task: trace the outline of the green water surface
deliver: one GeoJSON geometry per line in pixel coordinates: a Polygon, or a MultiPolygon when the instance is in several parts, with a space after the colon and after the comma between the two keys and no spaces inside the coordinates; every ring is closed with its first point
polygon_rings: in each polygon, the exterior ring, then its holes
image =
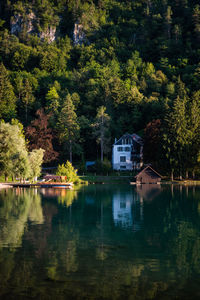
{"type": "Polygon", "coordinates": [[[92,185],[71,190],[49,189],[0,189],[0,299],[169,299],[200,299],[200,187],[145,185],[139,187],[126,185],[92,185]]]}

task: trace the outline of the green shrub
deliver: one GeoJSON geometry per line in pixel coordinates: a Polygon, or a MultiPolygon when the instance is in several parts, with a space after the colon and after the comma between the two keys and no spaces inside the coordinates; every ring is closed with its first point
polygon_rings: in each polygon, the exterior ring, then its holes
{"type": "Polygon", "coordinates": [[[56,175],[62,176],[66,176],[67,177],[67,181],[75,183],[80,183],[81,181],[77,174],[77,170],[75,169],[74,168],[70,162],[68,161],[65,162],[67,163],[60,165],[58,165],[58,169],[57,170],[56,175]]]}
{"type": "Polygon", "coordinates": [[[98,174],[105,175],[110,174],[112,170],[112,168],[111,164],[109,160],[105,158],[102,163],[100,160],[97,160],[95,165],[94,165],[92,169],[98,174]]]}

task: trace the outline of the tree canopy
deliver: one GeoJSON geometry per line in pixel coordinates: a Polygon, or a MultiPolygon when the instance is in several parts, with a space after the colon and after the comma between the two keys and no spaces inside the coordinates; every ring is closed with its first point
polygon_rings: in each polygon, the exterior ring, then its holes
{"type": "Polygon", "coordinates": [[[1,122],[0,125],[0,170],[1,174],[5,175],[6,180],[8,176],[12,176],[13,180],[16,176],[21,179],[32,179],[32,180],[36,177],[40,175],[41,167],[43,160],[43,154],[44,150],[42,149],[34,150],[30,153],[28,153],[27,148],[27,144],[24,137],[23,132],[23,128],[18,124],[12,124],[1,122]]]}
{"type": "MultiPolygon", "coordinates": [[[[139,1],[124,0],[88,1],[20,1],[2,1],[0,13],[0,58],[1,62],[0,91],[0,118],[7,122],[16,117],[27,128],[27,132],[34,127],[39,134],[31,132],[30,145],[36,145],[34,134],[38,141],[42,133],[34,124],[38,118],[37,111],[42,109],[48,117],[48,130],[52,130],[52,137],[47,143],[50,150],[50,140],[52,144],[50,156],[45,148],[44,161],[51,164],[58,156],[61,163],[67,159],[76,162],[82,160],[95,160],[99,158],[102,146],[98,141],[91,125],[96,123],[97,110],[104,106],[110,118],[109,130],[110,144],[108,151],[104,151],[106,157],[111,160],[111,144],[125,132],[144,134],[146,126],[154,120],[160,120],[161,124],[160,132],[161,144],[159,158],[156,164],[162,167],[164,162],[166,170],[170,172],[173,164],[177,167],[183,159],[181,154],[179,158],[172,156],[178,154],[174,149],[180,149],[179,153],[199,148],[199,139],[191,128],[198,128],[195,132],[199,132],[199,125],[194,114],[198,114],[199,98],[200,60],[199,42],[200,38],[200,7],[197,1],[139,1]],[[178,144],[171,136],[178,129],[178,144]],[[185,139],[184,144],[180,144],[180,139],[185,139]]],[[[197,149],[192,158],[176,170],[183,172],[196,165],[197,149]]],[[[152,163],[151,158],[146,157],[146,163],[152,163]]]]}

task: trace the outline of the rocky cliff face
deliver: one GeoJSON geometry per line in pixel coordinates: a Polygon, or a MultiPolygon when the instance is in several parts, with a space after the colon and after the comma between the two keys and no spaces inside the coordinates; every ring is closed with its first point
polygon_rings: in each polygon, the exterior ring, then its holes
{"type": "Polygon", "coordinates": [[[46,30],[39,33],[39,37],[43,40],[46,39],[49,43],[53,42],[56,38],[56,27],[49,26],[46,30]]]}
{"type": "Polygon", "coordinates": [[[73,36],[73,40],[75,45],[82,44],[85,38],[85,34],[83,30],[83,25],[78,23],[77,21],[74,26],[73,36]]]}
{"type": "Polygon", "coordinates": [[[36,19],[36,17],[34,13],[32,12],[26,16],[26,19],[24,19],[22,15],[18,14],[13,16],[11,19],[10,25],[11,27],[11,34],[15,34],[16,35],[20,33],[23,29],[25,29],[27,33],[33,33],[34,31],[34,22],[36,19]]]}
{"type": "Polygon", "coordinates": [[[35,34],[40,38],[43,40],[46,39],[49,43],[53,42],[56,38],[56,27],[50,26],[48,26],[48,28],[44,30],[39,32],[38,29],[39,21],[34,13],[35,12],[30,12],[25,17],[21,16],[23,15],[17,14],[12,17],[10,22],[11,34],[18,35],[20,32],[25,31],[25,33],[30,34],[35,34]]]}

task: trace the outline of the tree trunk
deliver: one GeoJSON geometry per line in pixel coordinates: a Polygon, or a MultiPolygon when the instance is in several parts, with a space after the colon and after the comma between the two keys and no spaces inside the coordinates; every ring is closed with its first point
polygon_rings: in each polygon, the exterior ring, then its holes
{"type": "Polygon", "coordinates": [[[27,102],[25,105],[25,116],[26,122],[27,124],[28,113],[27,102]]]}
{"type": "Polygon", "coordinates": [[[188,179],[188,170],[186,170],[186,179],[188,179]]]}
{"type": "Polygon", "coordinates": [[[103,137],[101,140],[101,162],[103,162],[103,137]]]}
{"type": "Polygon", "coordinates": [[[171,173],[171,181],[175,180],[174,179],[174,170],[172,170],[171,173]]]}
{"type": "Polygon", "coordinates": [[[104,133],[103,135],[104,127],[103,129],[104,122],[103,117],[102,115],[101,126],[101,163],[103,163],[103,148],[104,144],[103,146],[104,142],[104,133]]]}
{"type": "Polygon", "coordinates": [[[70,161],[72,164],[72,141],[70,139],[69,153],[70,151],[70,161]]]}
{"type": "Polygon", "coordinates": [[[171,27],[169,23],[167,26],[167,33],[168,39],[171,39],[171,27]]]}
{"type": "Polygon", "coordinates": [[[192,178],[195,179],[195,171],[193,169],[192,174],[192,178]]]}

